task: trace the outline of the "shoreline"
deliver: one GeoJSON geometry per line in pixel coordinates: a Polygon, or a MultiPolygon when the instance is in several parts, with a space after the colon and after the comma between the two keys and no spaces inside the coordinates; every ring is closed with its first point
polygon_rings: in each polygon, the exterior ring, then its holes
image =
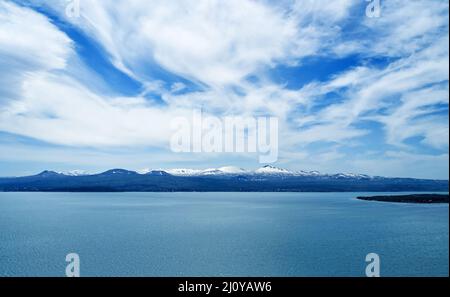
{"type": "Polygon", "coordinates": [[[358,200],[369,201],[387,202],[394,203],[403,203],[426,204],[449,204],[449,194],[412,194],[410,195],[389,195],[383,196],[357,197],[358,200]]]}

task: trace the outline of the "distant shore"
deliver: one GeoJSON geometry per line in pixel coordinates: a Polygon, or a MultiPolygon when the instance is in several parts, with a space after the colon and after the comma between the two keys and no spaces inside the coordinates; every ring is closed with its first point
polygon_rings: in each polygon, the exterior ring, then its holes
{"type": "Polygon", "coordinates": [[[411,195],[396,195],[382,196],[360,197],[356,198],[360,200],[371,201],[387,202],[402,203],[411,203],[426,204],[445,203],[449,203],[449,194],[415,194],[411,195]]]}

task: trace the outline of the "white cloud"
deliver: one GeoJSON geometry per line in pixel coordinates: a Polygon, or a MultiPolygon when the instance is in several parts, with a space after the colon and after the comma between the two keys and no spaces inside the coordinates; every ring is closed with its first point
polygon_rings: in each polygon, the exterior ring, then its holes
{"type": "Polygon", "coordinates": [[[436,108],[436,104],[448,105],[449,96],[447,86],[441,87],[426,88],[408,93],[402,97],[402,104],[390,114],[385,116],[377,116],[380,122],[386,124],[387,139],[387,143],[401,145],[403,141],[415,136],[420,136],[424,137],[423,143],[436,148],[448,148],[449,129],[448,128],[448,117],[442,115],[442,109],[436,108]],[[441,110],[441,115],[433,114],[441,110]]]}
{"type": "Polygon", "coordinates": [[[20,96],[21,82],[25,74],[32,71],[58,69],[63,69],[66,65],[67,60],[73,53],[73,45],[71,40],[63,33],[50,23],[48,19],[40,14],[33,11],[33,10],[20,7],[7,1],[2,1],[0,4],[0,68],[2,72],[0,76],[0,106],[13,99],[18,99],[20,96]]]}
{"type": "Polygon", "coordinates": [[[43,72],[30,74],[23,83],[23,98],[4,107],[0,119],[0,128],[5,131],[43,140],[50,143],[72,146],[100,147],[105,146],[161,146],[167,144],[171,134],[169,122],[175,117],[187,114],[175,109],[171,110],[151,106],[144,98],[113,98],[96,95],[72,79],[43,72]],[[166,123],[166,125],[159,125],[155,129],[155,123],[166,123]]]}
{"type": "MultiPolygon", "coordinates": [[[[3,72],[0,78],[0,130],[30,137],[56,144],[91,147],[128,146],[163,146],[170,138],[169,123],[171,119],[192,109],[202,107],[206,112],[223,115],[232,114],[253,116],[263,114],[277,115],[280,119],[282,154],[306,160],[312,156],[304,147],[318,141],[335,142],[343,147],[369,132],[357,126],[366,119],[383,124],[387,143],[408,151],[407,140],[413,137],[423,137],[422,144],[441,150],[448,149],[448,116],[436,114],[436,103],[448,107],[448,15],[448,4],[444,1],[384,1],[382,15],[378,20],[365,18],[357,0],[329,1],[325,0],[283,1],[275,3],[268,1],[235,0],[163,1],[81,0],[81,18],[69,18],[64,14],[67,2],[63,0],[41,2],[32,0],[54,12],[100,44],[116,67],[142,83],[142,94],[125,98],[100,91],[96,77],[75,55],[73,42],[42,14],[6,1],[0,2],[0,66],[3,72]],[[277,65],[301,65],[305,57],[342,56],[354,53],[363,57],[398,58],[387,65],[360,64],[325,81],[312,83],[298,90],[292,90],[273,82],[268,74],[277,65]],[[206,87],[191,92],[184,83],[156,81],[148,75],[152,67],[159,67],[206,87]],[[161,94],[165,106],[156,105],[142,98],[150,93],[161,94]],[[340,99],[322,106],[331,93],[340,99]],[[257,82],[246,81],[247,76],[255,76],[257,82]],[[355,29],[344,28],[350,21],[355,29]],[[2,75],[7,68],[11,75],[2,75]]],[[[333,145],[328,151],[315,154],[324,164],[345,156],[333,145]]]]}
{"type": "Polygon", "coordinates": [[[69,18],[64,14],[66,1],[60,0],[43,4],[51,7],[64,18],[79,27],[102,44],[111,56],[114,64],[124,72],[142,81],[146,81],[146,68],[155,63],[169,71],[195,81],[218,87],[229,84],[238,84],[248,75],[255,74],[278,63],[295,63],[298,58],[313,55],[329,44],[327,38],[337,38],[340,30],[338,24],[348,16],[349,10],[357,1],[353,0],[325,1],[297,1],[289,2],[285,5],[272,5],[263,1],[241,0],[200,0],[193,3],[187,0],[161,1],[84,0],[80,2],[81,18],[69,18]]]}
{"type": "Polygon", "coordinates": [[[437,38],[448,32],[448,1],[422,1],[399,0],[395,1],[383,1],[382,14],[380,18],[366,18],[364,23],[371,31],[369,33],[375,35],[370,37],[375,37],[366,50],[373,52],[375,54],[394,56],[404,56],[418,51],[433,44],[437,38]]]}
{"type": "Polygon", "coordinates": [[[448,134],[448,124],[445,117],[433,115],[434,110],[425,107],[435,104],[442,104],[448,108],[448,67],[449,63],[448,52],[448,37],[442,37],[429,46],[418,52],[394,62],[383,68],[359,67],[343,73],[324,83],[313,83],[304,87],[301,91],[302,95],[313,99],[307,100],[313,107],[321,102],[325,95],[337,92],[344,101],[327,106],[316,113],[308,113],[306,118],[300,118],[296,121],[300,129],[307,129],[302,133],[310,136],[306,139],[310,142],[321,141],[329,137],[333,139],[333,135],[338,139],[350,139],[358,135],[351,126],[365,120],[374,120],[386,125],[387,137],[387,143],[399,145],[410,137],[419,136],[425,137],[424,143],[437,148],[448,146],[447,138],[439,138],[448,134]],[[430,115],[425,119],[417,119],[417,116],[430,115]],[[437,83],[438,87],[429,87],[437,83]],[[334,134],[329,132],[338,129],[334,134]]]}
{"type": "Polygon", "coordinates": [[[29,9],[19,7],[6,1],[0,2],[0,56],[6,57],[21,64],[31,68],[48,69],[60,69],[65,67],[68,56],[72,53],[72,43],[70,39],[53,25],[49,21],[46,17],[29,9]]]}
{"type": "MultiPolygon", "coordinates": [[[[156,63],[169,71],[203,83],[214,85],[240,82],[242,78],[277,59],[285,58],[289,54],[290,40],[294,39],[296,32],[295,24],[290,19],[285,19],[283,14],[257,2],[245,0],[215,1],[196,1],[194,6],[192,1],[181,0],[175,1],[107,1],[83,0],[81,4],[82,19],[69,19],[99,41],[111,55],[116,66],[135,77],[145,80],[145,70],[141,66],[156,63]]],[[[61,3],[54,3],[55,7],[61,11],[61,3]]]]}

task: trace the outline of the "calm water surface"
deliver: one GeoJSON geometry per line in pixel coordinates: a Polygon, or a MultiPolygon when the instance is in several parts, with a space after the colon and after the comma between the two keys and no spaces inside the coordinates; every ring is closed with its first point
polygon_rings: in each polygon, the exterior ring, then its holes
{"type": "Polygon", "coordinates": [[[385,276],[449,276],[449,205],[416,205],[359,201],[354,198],[359,195],[372,195],[364,193],[96,193],[0,193],[0,276],[65,276],[65,255],[72,252],[80,254],[82,276],[365,276],[365,256],[369,253],[378,253],[381,258],[381,273],[385,276]]]}

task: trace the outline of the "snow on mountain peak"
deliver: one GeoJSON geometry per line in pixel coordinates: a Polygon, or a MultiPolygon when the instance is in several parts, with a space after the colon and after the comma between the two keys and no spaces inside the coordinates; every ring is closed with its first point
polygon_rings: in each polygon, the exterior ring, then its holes
{"type": "Polygon", "coordinates": [[[227,167],[223,167],[219,168],[220,171],[224,173],[233,174],[241,174],[246,173],[248,172],[244,169],[238,167],[230,166],[225,166],[227,167]]]}
{"type": "Polygon", "coordinates": [[[200,175],[202,171],[203,170],[191,169],[169,169],[164,171],[172,175],[179,176],[191,176],[200,175]]]}
{"type": "MultiPolygon", "coordinates": [[[[110,170],[104,173],[113,174],[133,174],[137,173],[143,175],[159,175],[188,176],[228,176],[241,175],[256,176],[260,175],[264,176],[281,176],[314,177],[327,177],[341,179],[369,179],[373,177],[363,174],[344,173],[330,174],[323,174],[317,171],[291,171],[281,168],[276,167],[269,165],[264,166],[253,171],[249,171],[235,166],[226,166],[218,168],[202,169],[190,169],[184,168],[163,170],[165,169],[143,169],[135,172],[121,169],[116,169],[110,170]]],[[[40,174],[42,176],[61,175],[74,177],[77,176],[86,176],[91,174],[81,170],[72,170],[74,171],[63,172],[45,171],[40,174]]]]}
{"type": "Polygon", "coordinates": [[[232,166],[227,166],[219,168],[213,168],[201,170],[197,169],[174,169],[164,170],[169,174],[177,176],[201,176],[224,175],[280,175],[303,176],[315,176],[322,175],[318,172],[309,172],[301,171],[295,172],[280,168],[268,165],[253,171],[248,171],[244,169],[238,167],[232,166]]]}
{"type": "Polygon", "coordinates": [[[82,176],[89,175],[89,173],[85,171],[81,170],[71,170],[73,171],[63,172],[57,172],[60,174],[67,176],[82,176]]]}
{"type": "Polygon", "coordinates": [[[266,166],[265,166],[256,170],[255,169],[255,173],[260,174],[292,174],[294,173],[285,169],[278,168],[273,166],[268,165],[266,166]]]}
{"type": "Polygon", "coordinates": [[[216,175],[237,174],[243,174],[247,173],[247,171],[241,168],[231,166],[227,166],[227,167],[216,168],[212,168],[203,170],[195,169],[174,169],[164,170],[168,173],[172,175],[179,176],[193,176],[212,175],[216,175]]]}
{"type": "MultiPolygon", "coordinates": [[[[246,175],[287,176],[310,177],[331,177],[344,179],[347,178],[351,178],[362,179],[371,178],[370,176],[362,174],[343,173],[333,174],[323,174],[317,171],[293,171],[269,165],[264,166],[253,171],[246,170],[242,168],[234,166],[226,166],[218,168],[200,169],[176,168],[178,169],[143,169],[136,172],[142,175],[146,175],[150,174],[157,175],[164,175],[166,172],[168,175],[179,176],[207,176],[246,175]]],[[[68,176],[78,176],[89,175],[85,171],[76,170],[64,173],[59,173],[68,176]]]]}
{"type": "Polygon", "coordinates": [[[148,168],[144,168],[146,169],[137,170],[136,172],[140,174],[147,174],[151,172],[152,172],[152,170],[148,168]]]}

